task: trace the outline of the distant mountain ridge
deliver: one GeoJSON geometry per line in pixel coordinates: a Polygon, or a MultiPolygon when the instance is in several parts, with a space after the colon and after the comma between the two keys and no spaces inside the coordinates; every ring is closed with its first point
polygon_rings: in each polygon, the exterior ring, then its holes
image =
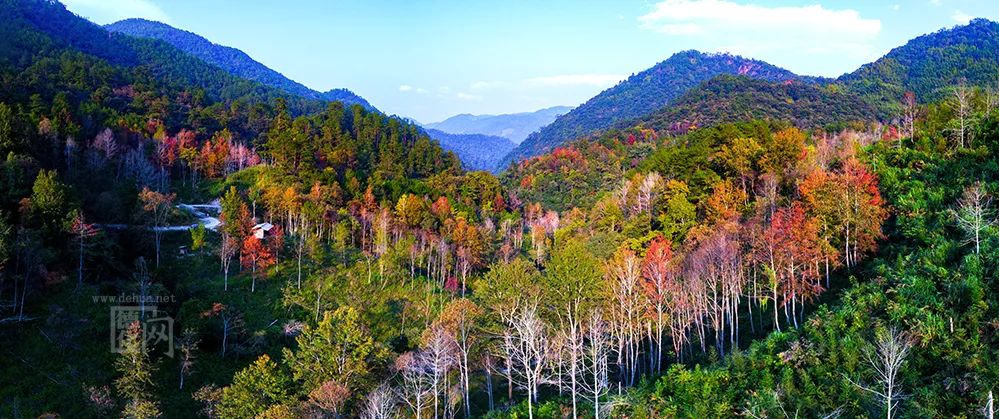
{"type": "Polygon", "coordinates": [[[687,50],[676,54],[648,69],[633,75],[615,86],[604,91],[530,136],[504,160],[503,165],[549,151],[561,143],[611,126],[617,122],[641,117],[667,104],[692,88],[721,74],[743,75],[749,77],[778,82],[788,80],[812,80],[812,78],[801,77],[789,71],[761,61],[730,54],[708,54],[693,50],[687,50]]]}
{"type": "Polygon", "coordinates": [[[446,150],[454,152],[462,162],[466,169],[475,170],[496,171],[499,163],[508,153],[516,147],[515,143],[504,137],[479,134],[453,134],[434,129],[425,129],[428,135],[435,140],[446,150]]]}
{"type": "Polygon", "coordinates": [[[239,77],[255,81],[307,98],[328,101],[341,101],[349,105],[358,104],[369,110],[377,110],[365,99],[346,89],[335,89],[325,92],[319,92],[309,88],[256,61],[244,52],[238,49],[217,44],[199,35],[159,22],[136,18],[132,18],[105,25],[106,30],[136,37],[162,40],[179,49],[239,77]]]}
{"type": "Polygon", "coordinates": [[[567,106],[555,106],[531,112],[526,112],[510,114],[486,115],[458,114],[439,122],[424,124],[424,127],[454,134],[481,134],[508,138],[514,143],[519,144],[525,140],[530,134],[553,122],[556,118],[567,113],[574,108],[567,106]]]}

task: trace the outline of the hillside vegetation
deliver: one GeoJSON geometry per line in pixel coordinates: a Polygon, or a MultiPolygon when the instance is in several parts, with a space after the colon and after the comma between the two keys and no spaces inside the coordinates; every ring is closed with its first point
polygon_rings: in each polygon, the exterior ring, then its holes
{"type": "Polygon", "coordinates": [[[520,159],[545,153],[562,143],[599,130],[611,127],[615,122],[640,117],[666,105],[690,89],[720,74],[735,74],[772,81],[800,79],[791,72],[760,61],[727,54],[707,54],[691,50],[678,53],[648,69],[631,76],[617,85],[602,92],[527,138],[506,158],[504,166],[520,159]]]}
{"type": "Polygon", "coordinates": [[[369,110],[376,110],[363,98],[346,89],[335,89],[325,92],[318,92],[292,80],[254,60],[241,50],[216,44],[196,34],[178,29],[162,23],[143,19],[127,19],[104,26],[107,30],[139,38],[157,39],[168,43],[176,48],[205,62],[220,68],[237,77],[258,82],[264,85],[273,87],[301,97],[331,101],[341,101],[348,106],[357,104],[369,110]]]}

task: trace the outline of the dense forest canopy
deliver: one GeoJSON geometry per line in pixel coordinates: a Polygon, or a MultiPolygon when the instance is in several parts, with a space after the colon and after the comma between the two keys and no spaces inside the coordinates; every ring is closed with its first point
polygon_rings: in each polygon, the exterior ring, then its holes
{"type": "MultiPolygon", "coordinates": [[[[970,417],[991,413],[999,372],[996,206],[993,198],[999,185],[999,95],[984,77],[969,73],[938,86],[912,86],[883,104],[843,83],[826,84],[773,72],[779,83],[738,76],[717,76],[677,97],[677,106],[638,120],[636,114],[607,115],[618,124],[512,165],[500,175],[464,169],[459,158],[410,122],[352,105],[305,98],[231,75],[163,42],[109,33],[47,0],[0,0],[0,106],[0,372],[0,416],[19,417],[416,417],[970,417]]],[[[978,42],[992,22],[974,21],[960,42],[978,42]]]]}

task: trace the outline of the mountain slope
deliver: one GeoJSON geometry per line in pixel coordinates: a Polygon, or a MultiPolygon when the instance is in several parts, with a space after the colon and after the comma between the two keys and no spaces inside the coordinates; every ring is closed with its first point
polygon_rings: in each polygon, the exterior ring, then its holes
{"type": "MultiPolygon", "coordinates": [[[[66,54],[84,54],[133,73],[136,79],[153,78],[165,89],[159,94],[180,91],[203,94],[212,101],[231,101],[240,100],[250,104],[272,103],[274,99],[282,98],[293,113],[298,114],[320,111],[325,107],[321,101],[302,97],[252,81],[237,77],[159,40],[139,38],[113,33],[68,11],[61,3],[42,0],[0,0],[0,47],[0,65],[23,71],[31,66],[48,65],[44,58],[59,60],[66,54]]],[[[100,77],[111,77],[106,73],[85,75],[95,69],[60,68],[57,63],[48,72],[80,72],[81,83],[100,77]]],[[[57,86],[40,86],[36,89],[57,89],[57,86]]],[[[19,92],[4,92],[12,96],[19,92]]]]}
{"type": "Polygon", "coordinates": [[[619,121],[640,117],[660,108],[692,88],[720,74],[738,74],[771,81],[782,81],[800,78],[791,72],[760,61],[727,54],[707,54],[692,50],[678,53],[651,68],[634,75],[615,86],[604,91],[529,137],[504,160],[504,165],[517,160],[543,153],[566,141],[597,130],[609,127],[619,121]]]}
{"type": "Polygon", "coordinates": [[[532,112],[494,115],[480,115],[462,114],[453,116],[443,121],[423,125],[428,128],[456,134],[481,134],[504,137],[518,144],[524,141],[530,134],[555,121],[558,117],[571,111],[572,107],[562,106],[556,106],[532,112]]]}
{"type": "Polygon", "coordinates": [[[294,81],[256,61],[239,49],[216,44],[194,33],[178,29],[159,22],[134,18],[120,21],[104,26],[109,31],[136,37],[162,40],[179,49],[239,77],[259,82],[303,97],[331,101],[341,101],[349,105],[358,104],[370,110],[374,109],[365,99],[346,89],[336,89],[321,93],[294,81]]]}
{"type": "Polygon", "coordinates": [[[994,84],[999,73],[999,23],[983,19],[974,19],[969,24],[942,30],[915,38],[903,45],[892,50],[882,58],[861,67],[854,72],[840,77],[837,81],[877,106],[887,116],[898,115],[898,105],[906,91],[912,91],[920,102],[926,103],[940,100],[948,94],[950,88],[964,79],[971,85],[983,86],[994,84]]]}
{"type": "Polygon", "coordinates": [[[442,148],[454,152],[468,170],[478,170],[495,171],[498,167],[499,161],[515,148],[516,144],[504,137],[479,134],[453,134],[434,129],[426,129],[427,134],[433,139],[439,142],[442,148]]]}
{"type": "Polygon", "coordinates": [[[618,125],[623,128],[638,124],[660,131],[684,132],[693,127],[700,127],[755,119],[787,121],[800,128],[823,127],[831,124],[876,119],[877,113],[876,108],[856,95],[831,86],[819,86],[814,84],[791,81],[775,83],[743,76],[720,75],[689,91],[668,105],[636,121],[623,122],[618,125]]]}

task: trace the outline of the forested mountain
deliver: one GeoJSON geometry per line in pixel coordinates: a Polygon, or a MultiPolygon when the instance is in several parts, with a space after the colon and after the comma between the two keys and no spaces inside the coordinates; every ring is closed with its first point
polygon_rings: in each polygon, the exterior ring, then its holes
{"type": "Polygon", "coordinates": [[[995,86],[999,79],[999,23],[979,18],[967,24],[921,36],[911,40],[904,45],[893,49],[883,57],[872,63],[864,65],[855,72],[841,76],[837,81],[843,84],[851,91],[863,97],[889,117],[898,116],[903,96],[908,91],[914,92],[916,100],[925,103],[938,101],[948,96],[951,88],[963,80],[970,86],[995,86]]]}
{"type": "Polygon", "coordinates": [[[134,18],[116,22],[105,26],[106,30],[135,37],[156,39],[164,41],[183,51],[220,68],[238,77],[259,82],[303,97],[328,101],[341,101],[348,105],[358,104],[369,110],[375,109],[363,98],[346,89],[334,89],[327,92],[318,92],[287,78],[278,72],[254,60],[241,50],[234,48],[216,44],[196,34],[175,28],[164,23],[134,18]]]}
{"type": "Polygon", "coordinates": [[[721,75],[693,88],[666,106],[644,117],[619,123],[620,128],[637,124],[664,133],[681,133],[696,128],[740,121],[757,119],[789,122],[798,127],[824,128],[837,123],[840,128],[851,122],[876,121],[878,114],[874,106],[859,97],[835,85],[822,85],[792,81],[777,83],[741,76],[721,75]]]}
{"type": "Polygon", "coordinates": [[[516,144],[523,142],[530,134],[551,123],[558,117],[569,112],[573,108],[565,106],[557,106],[530,112],[495,115],[480,115],[462,114],[453,116],[440,122],[425,124],[426,128],[435,129],[452,134],[483,134],[508,138],[516,144]]]}
{"type": "Polygon", "coordinates": [[[464,167],[471,170],[497,171],[499,162],[517,145],[507,138],[496,136],[477,134],[453,134],[434,129],[426,129],[427,134],[440,144],[442,148],[452,151],[460,158],[464,167]]]}
{"type": "MultiPolygon", "coordinates": [[[[713,55],[690,51],[680,53],[650,69],[635,75],[618,85],[601,93],[530,137],[505,159],[503,165],[546,151],[559,144],[614,125],[621,126],[631,120],[646,117],[664,122],[692,122],[679,117],[692,112],[702,119],[711,105],[707,103],[693,105],[701,111],[685,109],[671,110],[665,107],[688,91],[721,74],[747,75],[755,79],[776,82],[795,80],[800,82],[787,94],[804,94],[805,89],[812,91],[806,96],[815,97],[823,89],[812,89],[809,84],[839,86],[824,91],[848,95],[850,105],[857,105],[857,96],[868,104],[855,109],[854,114],[866,114],[872,106],[881,120],[889,120],[901,114],[902,99],[907,91],[913,91],[916,100],[926,103],[941,100],[950,94],[950,88],[964,81],[970,86],[995,85],[999,66],[999,24],[985,19],[975,19],[969,23],[918,37],[891,51],[885,56],[835,80],[800,77],[761,62],[725,55],[713,55]]],[[[723,106],[722,113],[737,111],[763,117],[779,116],[797,120],[810,119],[808,106],[794,106],[794,115],[778,110],[767,116],[769,105],[752,104],[753,109],[745,109],[746,102],[733,106],[714,100],[714,106],[723,106]]],[[[701,93],[693,92],[691,100],[708,91],[733,96],[743,95],[740,91],[724,92],[724,88],[749,88],[744,82],[735,87],[728,82],[705,85],[701,93]]],[[[772,101],[776,95],[764,94],[764,101],[772,101]]],[[[849,111],[849,107],[843,105],[840,110],[849,111]]],[[[721,120],[715,114],[714,121],[721,120]]]]}
{"type": "Polygon", "coordinates": [[[551,150],[559,144],[610,126],[619,121],[640,117],[664,106],[690,89],[720,74],[735,74],[772,81],[802,79],[788,71],[760,61],[727,54],[708,54],[692,50],[678,53],[648,69],[633,75],[617,85],[602,92],[527,138],[504,160],[504,165],[526,157],[534,156],[551,150]]]}
{"type": "MultiPolygon", "coordinates": [[[[155,82],[160,90],[155,97],[142,99],[159,100],[161,94],[186,90],[192,105],[207,105],[209,101],[226,101],[248,106],[283,98],[292,112],[299,114],[323,109],[325,105],[321,101],[305,98],[237,77],[185,53],[163,42],[110,33],[101,27],[74,15],[57,2],[26,0],[4,0],[0,9],[4,24],[0,29],[0,63],[21,78],[20,83],[34,82],[33,91],[6,89],[2,93],[13,96],[37,93],[53,95],[62,91],[59,87],[45,82],[62,71],[74,88],[106,84],[127,84],[120,71],[106,68],[108,64],[129,72],[137,82],[155,82]],[[96,59],[103,60],[95,67],[78,63],[78,68],[65,62],[78,59],[85,61],[96,59]],[[28,73],[42,73],[32,81],[28,73]]],[[[80,90],[79,94],[97,94],[100,99],[116,92],[95,91],[87,92],[80,90]]],[[[161,106],[157,109],[165,113],[172,110],[161,106]]]]}

